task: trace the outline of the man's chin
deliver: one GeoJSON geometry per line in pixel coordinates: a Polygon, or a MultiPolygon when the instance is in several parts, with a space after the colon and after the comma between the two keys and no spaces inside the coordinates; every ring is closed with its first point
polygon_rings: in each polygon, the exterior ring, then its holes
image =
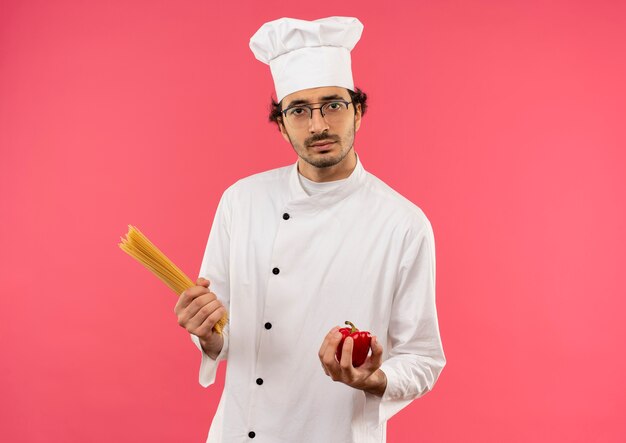
{"type": "Polygon", "coordinates": [[[334,166],[341,162],[341,158],[337,155],[333,155],[329,153],[320,153],[313,155],[308,155],[304,160],[311,165],[320,169],[334,166]]]}

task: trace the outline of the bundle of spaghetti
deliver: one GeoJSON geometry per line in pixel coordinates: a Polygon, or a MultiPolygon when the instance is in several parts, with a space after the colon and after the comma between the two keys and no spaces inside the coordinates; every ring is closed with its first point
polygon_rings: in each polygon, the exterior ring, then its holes
{"type": "MultiPolygon", "coordinates": [[[[121,243],[117,244],[120,248],[152,272],[177,294],[179,295],[188,288],[195,286],[192,280],[183,272],[170,260],[134,226],[129,225],[129,230],[125,238],[121,238],[121,243]]],[[[215,325],[213,328],[220,335],[228,320],[226,313],[215,325]]]]}

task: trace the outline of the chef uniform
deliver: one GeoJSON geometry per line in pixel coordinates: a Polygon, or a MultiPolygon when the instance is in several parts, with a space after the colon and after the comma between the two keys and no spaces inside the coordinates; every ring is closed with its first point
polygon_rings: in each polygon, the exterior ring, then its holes
{"type": "MultiPolygon", "coordinates": [[[[214,382],[219,361],[228,360],[224,389],[207,442],[320,443],[364,443],[385,441],[386,421],[416,398],[431,390],[445,364],[435,305],[435,255],[433,230],[422,210],[365,170],[358,156],[356,166],[348,178],[330,183],[313,183],[299,174],[297,163],[244,178],[228,188],[220,199],[199,274],[211,281],[211,289],[229,311],[229,322],[223,332],[225,345],[215,360],[204,353],[196,335],[191,338],[201,351],[200,384],[205,387],[214,382]],[[382,370],[388,380],[382,398],[334,381],[325,374],[317,353],[327,332],[347,320],[377,336],[383,348],[382,370]]],[[[291,92],[318,86],[341,86],[353,90],[349,63],[350,51],[359,38],[363,27],[356,18],[332,17],[311,22],[285,18],[264,24],[250,41],[254,53],[272,67],[278,100],[291,92]],[[305,70],[316,67],[314,74],[305,70]]]]}

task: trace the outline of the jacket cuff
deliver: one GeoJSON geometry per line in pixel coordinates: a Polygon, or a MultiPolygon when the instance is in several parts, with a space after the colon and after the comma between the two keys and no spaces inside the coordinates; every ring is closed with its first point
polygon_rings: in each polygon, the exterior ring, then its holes
{"type": "Polygon", "coordinates": [[[228,323],[222,332],[224,339],[224,344],[218,356],[214,359],[204,352],[199,339],[196,335],[190,334],[192,342],[197,346],[201,353],[201,362],[199,372],[199,382],[201,386],[206,387],[214,383],[220,361],[225,360],[227,356],[228,346],[228,327],[228,323]]]}
{"type": "Polygon", "coordinates": [[[409,404],[412,400],[401,399],[403,395],[402,391],[399,387],[398,380],[398,376],[395,370],[391,367],[384,367],[384,365],[379,368],[384,372],[387,379],[387,385],[384,393],[382,397],[377,396],[373,394],[365,392],[364,418],[366,423],[373,427],[377,427],[382,425],[394,415],[409,404]]]}

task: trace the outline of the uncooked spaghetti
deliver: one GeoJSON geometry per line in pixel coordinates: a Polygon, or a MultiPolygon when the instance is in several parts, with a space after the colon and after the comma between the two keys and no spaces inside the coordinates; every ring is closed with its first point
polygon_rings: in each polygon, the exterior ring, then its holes
{"type": "MultiPolygon", "coordinates": [[[[125,238],[121,238],[121,243],[117,244],[120,248],[143,265],[153,273],[160,279],[178,295],[187,289],[195,285],[191,279],[183,272],[170,260],[134,226],[129,225],[129,230],[125,238]]],[[[226,313],[213,327],[214,331],[221,334],[224,327],[228,320],[226,313]]]]}

